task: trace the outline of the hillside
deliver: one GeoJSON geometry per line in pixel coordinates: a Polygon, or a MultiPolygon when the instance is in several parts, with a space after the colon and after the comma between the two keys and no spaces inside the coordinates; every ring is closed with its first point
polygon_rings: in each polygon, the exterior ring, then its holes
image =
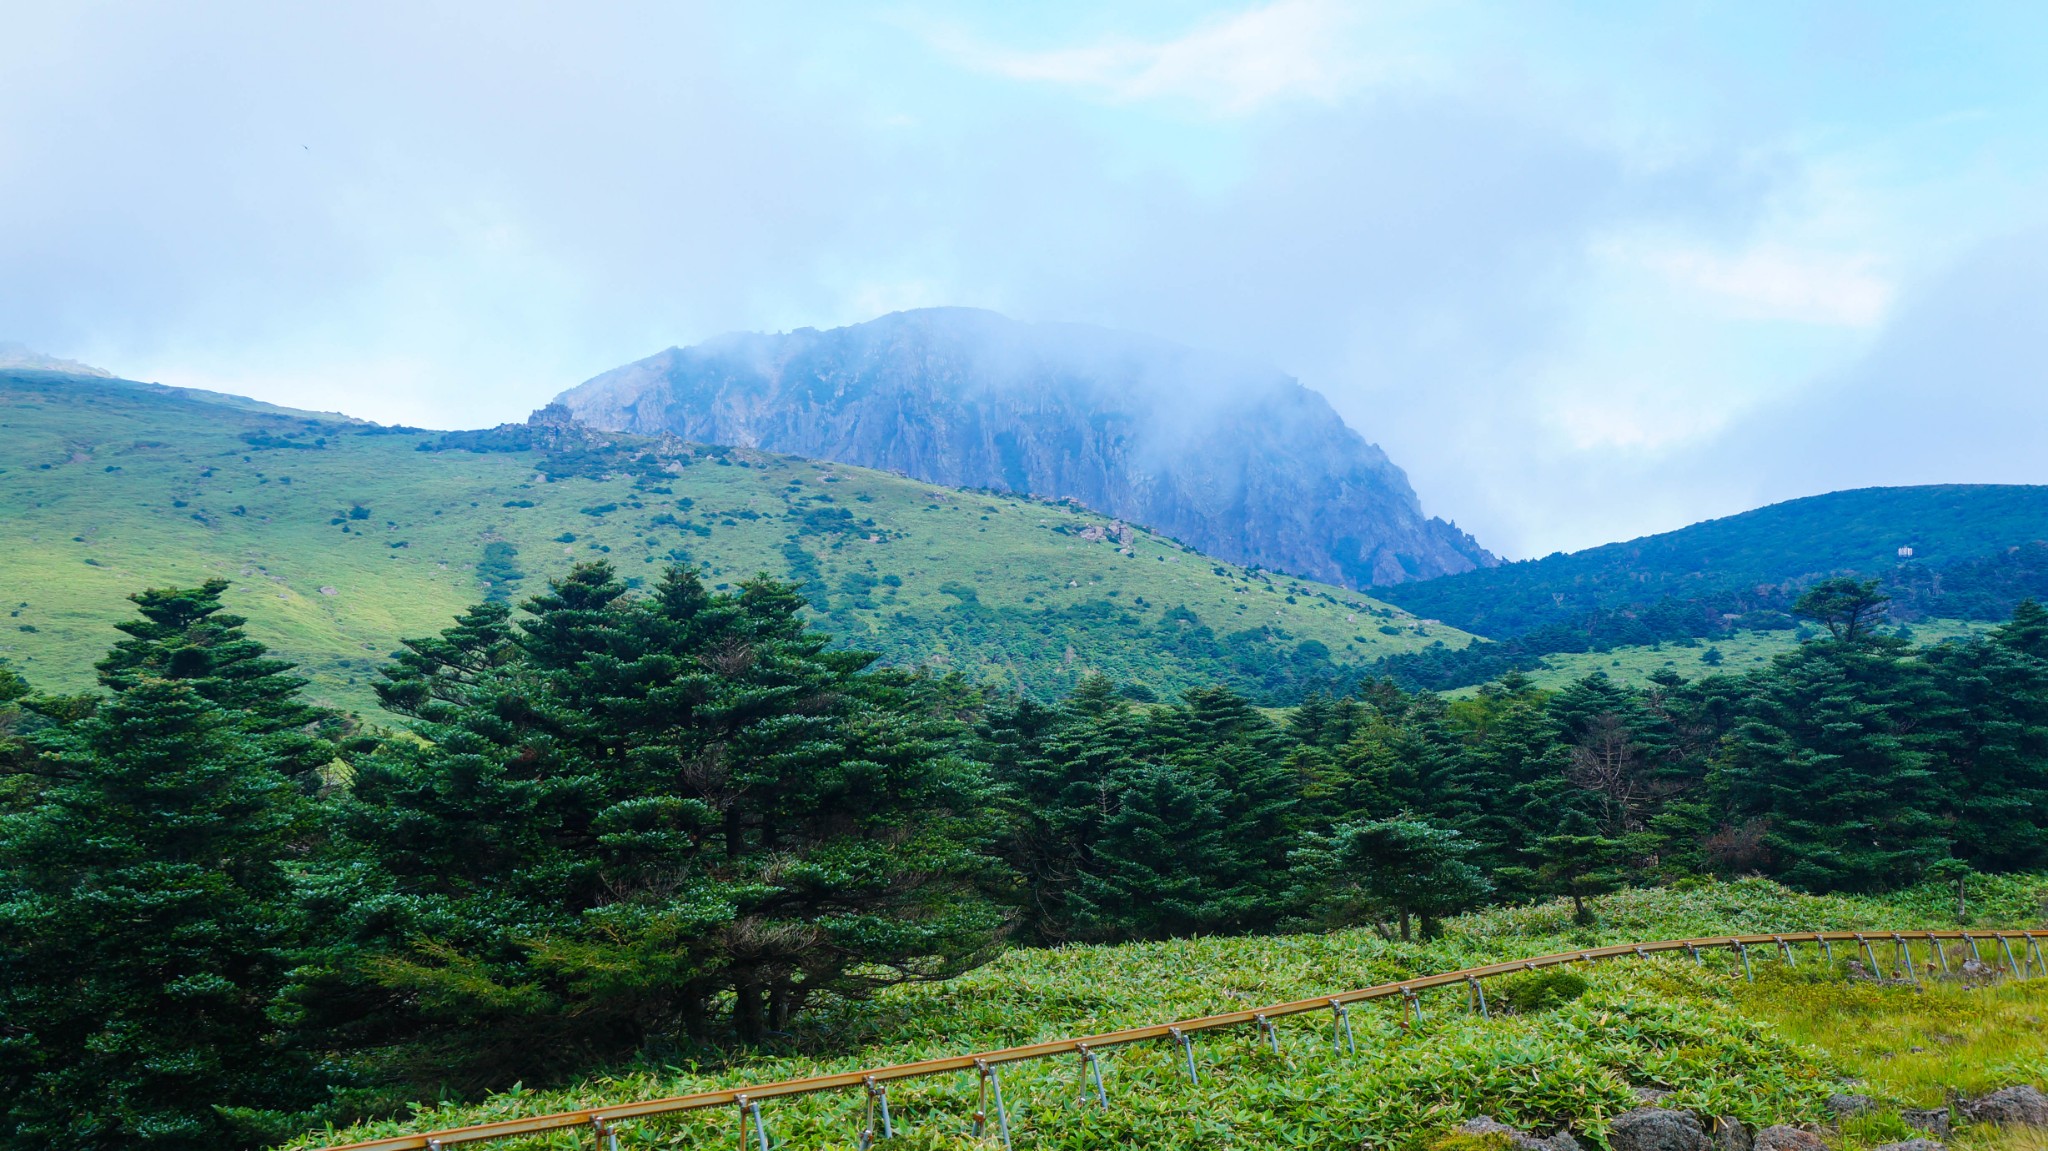
{"type": "Polygon", "coordinates": [[[760,571],[800,579],[824,627],[899,664],[928,663],[1044,695],[1060,694],[1094,669],[1165,695],[1196,683],[1227,682],[1263,700],[1282,700],[1388,653],[1466,637],[1348,591],[1219,564],[1172,540],[1069,504],[943,489],[879,472],[675,441],[589,435],[551,423],[445,436],[178,389],[48,372],[0,371],[0,578],[0,653],[46,690],[82,690],[136,589],[226,576],[254,635],[312,675],[315,697],[359,708],[374,706],[368,683],[401,637],[435,632],[466,605],[491,594],[516,599],[580,559],[607,557],[628,576],[650,578],[673,559],[700,564],[720,586],[760,571]]]}
{"type": "Polygon", "coordinates": [[[1643,608],[1667,599],[1705,605],[1721,613],[1782,610],[1800,585],[1819,578],[1850,573],[1886,579],[1905,617],[2004,618],[2019,597],[2048,590],[2048,563],[2034,563],[2028,547],[2048,539],[2048,486],[1941,485],[1852,490],[1793,500],[1647,537],[1403,586],[1385,596],[1415,611],[1497,639],[1511,637],[1594,613],[1643,608]]]}
{"type": "MultiPolygon", "coordinates": [[[[1392,1002],[1352,1010],[1357,1053],[1333,1051],[1327,1015],[1280,1021],[1275,1054],[1252,1026],[1196,1042],[1201,1081],[1192,1085],[1171,1042],[1141,1043],[1102,1055],[1108,1109],[1079,1106],[1072,1059],[1010,1065],[1000,1071],[1016,1147],[1494,1148],[1484,1141],[1436,1143],[1456,1123],[1483,1113],[1535,1132],[1566,1128],[1596,1147],[1613,1118],[1639,1105],[1637,1087],[1670,1092],[1658,1105],[1735,1118],[1748,1125],[1830,1122],[1829,1096],[1852,1089],[1875,1098],[1871,1111],[1846,1122],[1831,1143],[1853,1151],[1908,1137],[1901,1108],[1946,1106],[1945,1090],[1973,1094],[2043,1078],[2048,1039],[2035,1024],[2048,1003],[2048,982],[2025,981],[1980,991],[1927,979],[1928,987],[1851,984],[1806,946],[1794,966],[1753,948],[1757,983],[1746,984],[1735,956],[1710,951],[1700,967],[1683,957],[1614,960],[1585,968],[1586,993],[1556,1007],[1514,1007],[1503,983],[1488,983],[1494,1017],[1481,1018],[1462,989],[1426,993],[1414,1019],[1392,1002]]],[[[1413,945],[1386,941],[1370,931],[1013,951],[982,970],[940,984],[895,988],[871,1002],[840,1003],[808,1020],[774,1049],[686,1067],[635,1067],[555,1090],[520,1089],[473,1104],[419,1105],[415,1116],[292,1140],[295,1151],[369,1138],[905,1062],[1290,1001],[1463,966],[1613,943],[1780,930],[1909,929],[1952,923],[1952,890],[1937,885],[1879,899],[1804,896],[1756,880],[1625,892],[1600,899],[1597,927],[1574,928],[1568,903],[1501,909],[1451,919],[1441,940],[1413,945]]],[[[908,1147],[961,1146],[977,1096],[965,1074],[894,1083],[891,1103],[908,1147]]],[[[852,1147],[861,1128],[861,1096],[854,1091],[762,1106],[776,1146],[852,1147]]],[[[622,1124],[621,1146],[720,1146],[734,1137],[729,1109],[622,1124]]],[[[2039,876],[1977,881],[1977,927],[2036,925],[2043,886],[2039,876]]],[[[496,1143],[508,1151],[574,1144],[537,1138],[496,1143]]],[[[2000,1145],[1964,1128],[1964,1147],[2000,1145]]]]}
{"type": "Polygon", "coordinates": [[[596,377],[559,397],[576,417],[596,427],[762,449],[895,471],[937,484],[1066,498],[1160,531],[1213,556],[1359,588],[1462,572],[1497,561],[1457,527],[1425,516],[1403,471],[1341,420],[1320,395],[1270,368],[1239,363],[1149,338],[1079,325],[1025,324],[982,310],[949,308],[903,312],[838,330],[726,335],[691,348],[675,348],[596,377]]]}

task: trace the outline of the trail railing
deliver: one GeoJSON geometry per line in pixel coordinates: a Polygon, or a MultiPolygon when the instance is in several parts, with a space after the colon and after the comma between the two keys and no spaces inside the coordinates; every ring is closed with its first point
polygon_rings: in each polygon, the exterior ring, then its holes
{"type": "Polygon", "coordinates": [[[1722,948],[1739,953],[1746,977],[1755,980],[1749,950],[1763,947],[1788,963],[1796,962],[1793,945],[1813,944],[1830,962],[1839,943],[1866,959],[1873,976],[1884,970],[1877,948],[1889,947],[1892,971],[1918,982],[1912,944],[1925,943],[1929,970],[1952,971],[1946,940],[1959,945],[1954,967],[1970,961],[2023,978],[2048,973],[2041,944],[2048,930],[1799,931],[1617,944],[1484,965],[1251,1009],[957,1056],[460,1127],[330,1146],[321,1151],[426,1151],[510,1137],[581,1129],[591,1134],[602,1148],[616,1149],[620,1121],[717,1108],[736,1109],[743,1143],[767,1151],[771,1143],[760,1105],[766,1101],[857,1089],[867,1092],[866,1128],[861,1147],[893,1133],[887,1094],[888,1083],[950,1073],[973,1073],[979,1081],[975,1133],[979,1136],[993,1117],[1005,1147],[1010,1135],[997,1067],[1072,1054],[1095,1076],[1089,1093],[1108,1107],[1095,1054],[1106,1049],[1161,1040],[1175,1043],[1192,1080],[1200,1081],[1192,1037],[1203,1032],[1257,1025],[1260,1039],[1278,1048],[1277,1019],[1329,1011],[1334,1041],[1350,1042],[1349,1005],[1382,999],[1400,998],[1405,1012],[1421,1014],[1420,992],[1447,987],[1467,988],[1474,1010],[1489,1012],[1480,981],[1492,977],[1603,959],[1683,952],[1702,962],[1701,951],[1722,948]],[[1995,945],[1988,963],[1983,948],[1995,945]]]}

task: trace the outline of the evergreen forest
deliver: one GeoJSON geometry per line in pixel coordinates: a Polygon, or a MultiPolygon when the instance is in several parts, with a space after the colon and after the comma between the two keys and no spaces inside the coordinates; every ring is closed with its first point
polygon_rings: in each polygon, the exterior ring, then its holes
{"type": "Polygon", "coordinates": [[[800,587],[761,576],[716,589],[683,563],[636,588],[604,561],[581,564],[516,603],[484,597],[438,634],[410,638],[380,673],[374,718],[309,703],[305,679],[251,638],[222,581],[140,591],[89,692],[60,694],[0,671],[0,1148],[255,1148],[315,1127],[403,1113],[413,1101],[559,1084],[588,1074],[776,1048],[809,1016],[896,986],[952,980],[1018,945],[1165,940],[1363,926],[1393,941],[1428,939],[1459,912],[1561,897],[1587,922],[1623,886],[1759,875],[1809,893],[1872,893],[2048,866],[2048,610],[2025,600],[1986,638],[1919,648],[1876,626],[1888,605],[1878,582],[1841,577],[1812,583],[1791,607],[1815,637],[1756,669],[1622,686],[1596,674],[1549,692],[1513,671],[1458,700],[1379,679],[1272,713],[1227,686],[1193,687],[1169,699],[1094,675],[1056,702],[882,663],[811,626],[800,587]]]}

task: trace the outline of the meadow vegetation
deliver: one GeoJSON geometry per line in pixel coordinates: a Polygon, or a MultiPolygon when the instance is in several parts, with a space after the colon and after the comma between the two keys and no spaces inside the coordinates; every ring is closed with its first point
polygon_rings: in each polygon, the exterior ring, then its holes
{"type": "Polygon", "coordinates": [[[435,631],[476,599],[517,600],[582,560],[609,559],[632,586],[651,586],[667,564],[688,563],[716,590],[761,573],[798,582],[808,616],[839,639],[902,667],[928,665],[1051,700],[1097,672],[1166,698],[1187,687],[1224,683],[1263,702],[1292,702],[1312,687],[1346,688],[1380,656],[1468,637],[1349,590],[1221,563],[1138,526],[1125,527],[1074,504],[940,488],[881,472],[744,450],[617,437],[535,437],[521,425],[498,435],[383,427],[196,392],[51,373],[0,371],[0,515],[11,545],[0,553],[0,654],[50,690],[82,690],[130,591],[226,577],[254,636],[302,668],[313,700],[373,712],[376,670],[404,637],[435,631]]]}

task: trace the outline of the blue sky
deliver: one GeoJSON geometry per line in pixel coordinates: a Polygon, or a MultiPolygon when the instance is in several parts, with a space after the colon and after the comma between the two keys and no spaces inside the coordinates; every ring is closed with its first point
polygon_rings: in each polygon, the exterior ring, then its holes
{"type": "Polygon", "coordinates": [[[0,336],[136,376],[441,427],[514,419],[591,373],[720,331],[840,325],[902,307],[952,303],[1129,328],[1271,361],[1316,389],[1408,470],[1426,505],[1511,557],[1589,545],[1800,495],[1869,483],[2048,482],[2048,213],[2048,23],[2037,6],[1850,3],[1588,4],[1281,0],[1260,4],[677,4],[48,5],[0,0],[0,336]]]}

